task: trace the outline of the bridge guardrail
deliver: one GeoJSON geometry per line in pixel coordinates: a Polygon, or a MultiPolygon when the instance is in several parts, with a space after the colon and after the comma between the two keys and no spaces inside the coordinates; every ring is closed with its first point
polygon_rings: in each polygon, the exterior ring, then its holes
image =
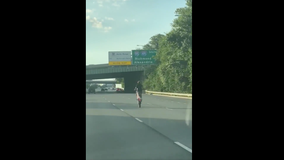
{"type": "Polygon", "coordinates": [[[153,94],[162,95],[176,96],[179,97],[187,97],[192,98],[192,94],[186,94],[180,93],[176,93],[162,92],[151,91],[145,90],[146,94],[155,95],[153,94]]]}

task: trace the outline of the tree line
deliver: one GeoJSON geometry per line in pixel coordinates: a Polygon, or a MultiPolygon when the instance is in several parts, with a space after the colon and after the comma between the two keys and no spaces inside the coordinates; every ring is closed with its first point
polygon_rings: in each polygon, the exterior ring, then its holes
{"type": "Polygon", "coordinates": [[[175,13],[177,17],[172,24],[172,29],[169,33],[163,34],[158,34],[151,37],[149,43],[142,47],[146,50],[157,50],[157,54],[155,58],[157,63],[156,65],[149,66],[145,71],[146,80],[143,83],[145,89],[155,91],[167,92],[188,93],[192,93],[192,0],[186,0],[186,6],[182,8],[178,8],[175,13]]]}
{"type": "MultiPolygon", "coordinates": [[[[192,93],[192,0],[186,0],[186,7],[176,9],[175,16],[176,14],[177,18],[173,20],[171,32],[164,34],[159,34],[152,36],[147,44],[143,46],[142,50],[157,50],[157,53],[155,57],[156,63],[155,65],[148,66],[145,70],[145,79],[143,83],[144,88],[147,90],[163,92],[190,93],[192,93]]],[[[117,82],[123,83],[123,79],[118,77],[117,82]]]]}

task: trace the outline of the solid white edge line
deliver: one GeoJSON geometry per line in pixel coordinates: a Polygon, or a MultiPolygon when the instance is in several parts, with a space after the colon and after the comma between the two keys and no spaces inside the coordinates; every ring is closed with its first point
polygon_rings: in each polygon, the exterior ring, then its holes
{"type": "Polygon", "coordinates": [[[123,111],[123,109],[119,109],[122,111],[123,111]]]}
{"type": "Polygon", "coordinates": [[[134,118],[140,122],[144,122],[140,120],[141,119],[136,118],[134,118]]]}
{"type": "Polygon", "coordinates": [[[188,151],[192,153],[192,149],[189,148],[182,144],[178,142],[175,142],[176,144],[188,151]]]}

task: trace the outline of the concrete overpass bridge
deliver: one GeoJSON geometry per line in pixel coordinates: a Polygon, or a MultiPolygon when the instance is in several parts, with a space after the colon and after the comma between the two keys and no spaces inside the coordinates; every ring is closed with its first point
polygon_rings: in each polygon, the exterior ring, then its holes
{"type": "Polygon", "coordinates": [[[124,91],[128,93],[132,93],[134,92],[133,90],[138,80],[143,81],[144,79],[144,71],[147,66],[150,66],[148,65],[139,65],[119,66],[111,66],[108,64],[100,64],[98,65],[90,65],[86,66],[86,80],[98,79],[113,78],[124,78],[125,88],[124,86],[124,91]]]}
{"type": "Polygon", "coordinates": [[[86,80],[86,84],[98,83],[103,84],[116,84],[116,80],[86,80]]]}

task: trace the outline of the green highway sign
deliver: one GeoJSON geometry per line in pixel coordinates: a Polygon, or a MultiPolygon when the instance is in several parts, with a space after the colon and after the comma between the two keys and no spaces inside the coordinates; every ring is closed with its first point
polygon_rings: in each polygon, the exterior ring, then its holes
{"type": "Polygon", "coordinates": [[[132,65],[144,65],[155,64],[155,59],[153,58],[156,54],[156,50],[132,50],[132,65]]]}

